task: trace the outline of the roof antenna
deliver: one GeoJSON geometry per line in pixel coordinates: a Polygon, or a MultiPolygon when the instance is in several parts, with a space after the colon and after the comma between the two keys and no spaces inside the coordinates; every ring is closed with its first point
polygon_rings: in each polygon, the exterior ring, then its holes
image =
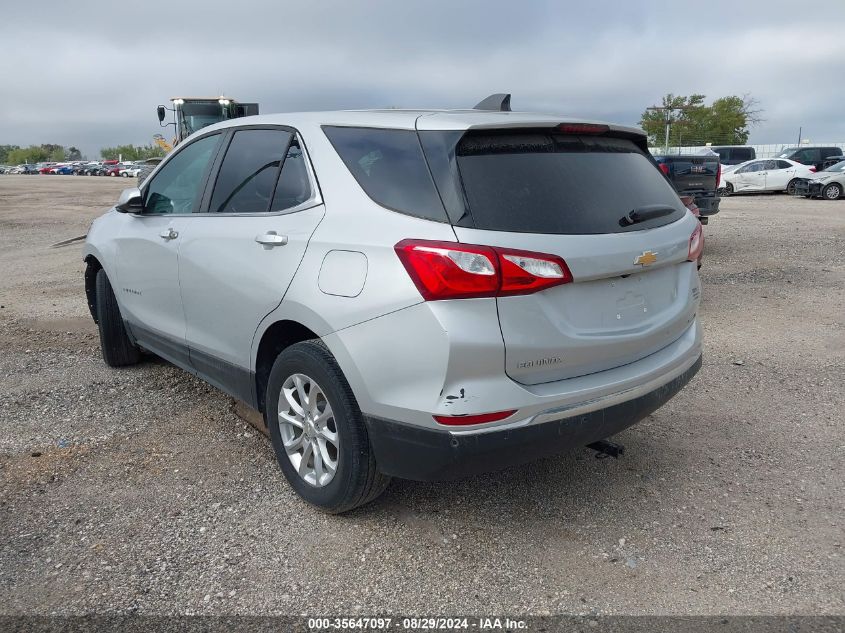
{"type": "Polygon", "coordinates": [[[477,104],[473,109],[480,110],[511,112],[511,107],[510,105],[511,93],[496,93],[487,97],[477,104]]]}

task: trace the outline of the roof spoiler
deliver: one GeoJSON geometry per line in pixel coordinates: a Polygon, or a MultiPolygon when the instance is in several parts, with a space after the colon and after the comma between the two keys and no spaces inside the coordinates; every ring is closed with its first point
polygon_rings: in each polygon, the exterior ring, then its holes
{"type": "Polygon", "coordinates": [[[477,104],[472,109],[479,110],[510,112],[512,107],[510,105],[511,93],[496,93],[487,97],[477,104]]]}

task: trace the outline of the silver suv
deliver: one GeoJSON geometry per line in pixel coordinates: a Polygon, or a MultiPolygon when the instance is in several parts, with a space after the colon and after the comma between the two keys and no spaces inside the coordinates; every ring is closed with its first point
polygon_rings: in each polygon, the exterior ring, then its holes
{"type": "Polygon", "coordinates": [[[699,281],[695,263],[702,247],[701,228],[649,156],[644,135],[638,129],[517,112],[391,110],[267,115],[224,122],[198,131],[170,154],[139,189],[124,190],[116,206],[92,224],[85,249],[87,300],[99,329],[104,360],[113,368],[139,362],[142,349],[164,358],[263,412],[281,469],[299,496],[326,511],[343,512],[376,498],[392,476],[420,480],[442,480],[500,468],[607,438],[642,419],[677,393],[700,368],[699,281]]]}

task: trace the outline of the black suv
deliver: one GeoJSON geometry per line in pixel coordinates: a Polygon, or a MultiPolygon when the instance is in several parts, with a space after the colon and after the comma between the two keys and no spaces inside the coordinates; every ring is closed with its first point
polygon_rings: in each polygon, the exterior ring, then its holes
{"type": "Polygon", "coordinates": [[[712,151],[716,152],[720,157],[721,164],[726,165],[736,165],[747,161],[756,159],[756,152],[753,147],[743,146],[724,146],[722,147],[711,147],[712,151]]]}
{"type": "Polygon", "coordinates": [[[819,170],[824,169],[827,158],[843,157],[843,152],[842,148],[833,146],[823,147],[792,147],[786,148],[775,158],[782,158],[792,160],[807,165],[813,165],[819,170]]]}

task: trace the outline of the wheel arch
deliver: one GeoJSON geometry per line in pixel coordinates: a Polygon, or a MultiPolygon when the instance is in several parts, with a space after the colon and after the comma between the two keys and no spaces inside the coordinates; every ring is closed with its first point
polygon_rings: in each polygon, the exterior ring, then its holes
{"type": "Polygon", "coordinates": [[[83,260],[86,264],[84,276],[86,298],[89,310],[95,323],[98,323],[97,310],[96,278],[98,273],[103,267],[101,263],[96,256],[92,254],[87,254],[83,260]]]}
{"type": "Polygon", "coordinates": [[[265,407],[267,383],[274,363],[280,353],[292,345],[307,340],[320,339],[319,335],[313,330],[297,321],[289,319],[283,319],[271,323],[264,331],[261,336],[256,349],[254,367],[254,388],[256,408],[263,412],[265,407]]]}

